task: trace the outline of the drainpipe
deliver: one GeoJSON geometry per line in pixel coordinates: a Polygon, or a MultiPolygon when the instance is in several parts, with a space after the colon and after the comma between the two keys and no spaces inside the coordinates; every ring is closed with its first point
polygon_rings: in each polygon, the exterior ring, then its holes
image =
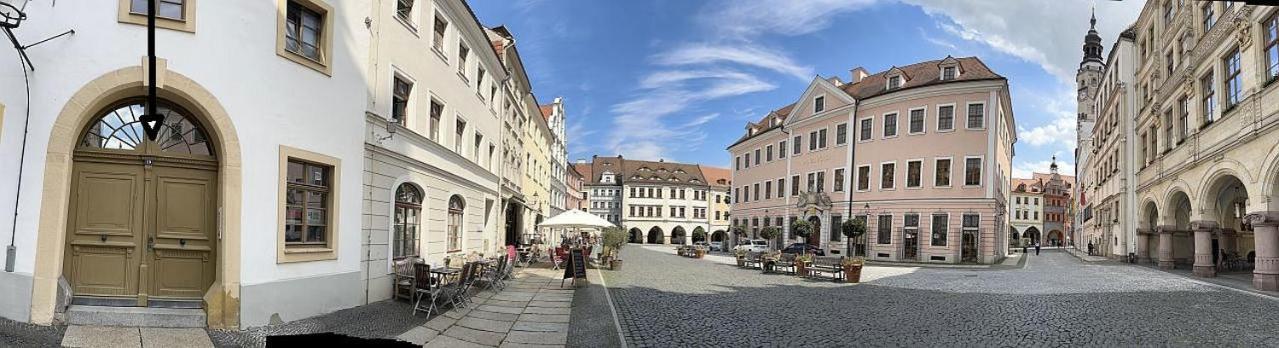
{"type": "MultiPolygon", "coordinates": [[[[856,144],[859,142],[851,136],[848,140],[850,149],[849,158],[845,176],[848,180],[848,185],[845,185],[847,200],[848,212],[844,219],[853,219],[853,196],[856,190],[854,180],[852,179],[855,168],[855,158],[856,144]]],[[[850,130],[857,128],[857,110],[860,99],[854,99],[853,106],[850,117],[849,126],[850,130]]],[[[848,247],[851,256],[856,256],[856,251],[852,247],[848,247]]],[[[845,238],[845,246],[852,246],[853,241],[845,238]]],[[[842,234],[842,225],[839,229],[842,234]]],[[[867,219],[870,219],[868,214],[867,219]]]]}
{"type": "MultiPolygon", "coordinates": [[[[788,225],[790,215],[791,203],[790,197],[794,194],[791,192],[793,194],[785,196],[785,206],[784,213],[782,231],[783,239],[786,240],[790,238],[789,223],[788,225]]],[[[794,154],[792,152],[791,155],[787,156],[787,167],[786,174],[787,184],[792,185],[794,188],[795,183],[791,182],[793,177],[791,173],[792,169],[791,165],[794,154]]],[[[792,148],[796,145],[791,142],[793,141],[791,130],[786,128],[784,120],[780,127],[781,131],[786,134],[785,139],[792,148]]],[[[789,151],[789,149],[781,149],[781,151],[789,151]]]]}

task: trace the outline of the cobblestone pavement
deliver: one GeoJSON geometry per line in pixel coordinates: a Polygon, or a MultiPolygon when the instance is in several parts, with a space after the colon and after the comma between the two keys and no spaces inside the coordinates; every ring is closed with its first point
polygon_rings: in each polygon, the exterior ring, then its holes
{"type": "Polygon", "coordinates": [[[0,318],[0,348],[17,347],[58,347],[62,338],[66,328],[63,326],[43,326],[18,322],[3,318],[0,318]]]}
{"type": "Polygon", "coordinates": [[[1114,346],[1279,346],[1279,299],[1238,292],[1141,267],[1100,263],[1084,263],[1062,251],[1046,251],[1040,256],[1030,256],[1024,268],[1012,270],[976,270],[905,267],[866,267],[861,284],[844,284],[771,274],[634,247],[623,250],[626,267],[620,271],[603,271],[629,345],[643,347],[698,346],[1114,346]]]}

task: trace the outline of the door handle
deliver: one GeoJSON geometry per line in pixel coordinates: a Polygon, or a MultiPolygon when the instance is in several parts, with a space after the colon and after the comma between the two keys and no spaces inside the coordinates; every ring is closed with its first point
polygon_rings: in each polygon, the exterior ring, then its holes
{"type": "Polygon", "coordinates": [[[148,237],[148,238],[147,244],[148,250],[154,250],[155,241],[154,237],[148,237]]]}
{"type": "Polygon", "coordinates": [[[105,234],[101,234],[100,237],[101,242],[106,242],[107,240],[107,235],[105,234]]]}

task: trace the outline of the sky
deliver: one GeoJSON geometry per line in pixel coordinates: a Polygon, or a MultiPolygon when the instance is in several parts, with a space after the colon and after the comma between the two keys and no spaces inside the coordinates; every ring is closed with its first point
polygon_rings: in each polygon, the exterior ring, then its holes
{"type": "Polygon", "coordinates": [[[558,96],[564,98],[570,161],[622,154],[625,158],[674,161],[728,167],[731,157],[725,148],[742,136],[746,124],[797,99],[815,76],[849,78],[849,70],[860,66],[875,74],[896,66],[953,56],[976,56],[1009,80],[1019,141],[1015,144],[1014,177],[1030,177],[1031,172],[1046,172],[1052,156],[1056,155],[1063,175],[1074,171],[1076,97],[1074,77],[1080,61],[1091,8],[1095,9],[1106,55],[1118,34],[1137,18],[1144,1],[1076,0],[815,0],[793,1],[712,0],[597,1],[589,0],[471,0],[470,4],[484,26],[506,25],[513,33],[539,102],[548,103],[558,96]]]}

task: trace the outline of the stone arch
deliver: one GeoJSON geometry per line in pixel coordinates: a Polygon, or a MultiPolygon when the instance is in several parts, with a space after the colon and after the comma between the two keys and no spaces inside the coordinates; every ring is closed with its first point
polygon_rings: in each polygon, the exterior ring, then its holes
{"type": "Polygon", "coordinates": [[[681,226],[677,226],[672,229],[670,237],[670,244],[677,244],[681,245],[686,244],[686,233],[685,229],[681,226]]]}
{"type": "Polygon", "coordinates": [[[659,226],[653,226],[648,232],[646,242],[648,244],[663,244],[665,243],[663,231],[659,226]]]}
{"type": "Polygon", "coordinates": [[[1177,230],[1189,230],[1189,223],[1192,221],[1194,212],[1194,202],[1186,192],[1178,190],[1170,192],[1168,198],[1165,202],[1166,206],[1161,210],[1165,212],[1165,224],[1175,226],[1177,230]]]}
{"type": "Polygon", "coordinates": [[[1139,220],[1140,221],[1139,228],[1145,228],[1153,230],[1159,225],[1160,221],[1159,210],[1158,205],[1152,197],[1147,197],[1140,206],[1142,207],[1140,211],[1139,220]]]}
{"type": "Polygon", "coordinates": [[[1041,232],[1036,226],[1028,227],[1023,235],[1023,239],[1024,238],[1028,239],[1028,243],[1033,244],[1040,241],[1041,237],[1041,232]]]}
{"type": "Polygon", "coordinates": [[[1254,203],[1255,208],[1250,208],[1255,211],[1279,211],[1279,144],[1276,144],[1270,151],[1262,165],[1260,188],[1254,193],[1258,194],[1269,195],[1266,199],[1260,199],[1254,203]]]}
{"type": "Polygon", "coordinates": [[[1247,193],[1259,191],[1253,186],[1254,181],[1244,168],[1238,162],[1231,160],[1224,160],[1213,165],[1200,181],[1199,190],[1196,196],[1198,200],[1197,211],[1198,219],[1218,221],[1224,217],[1219,214],[1222,210],[1218,206],[1220,193],[1223,188],[1242,189],[1246,198],[1247,193]],[[1236,181],[1239,186],[1233,186],[1236,181]]]}
{"type": "Polygon", "coordinates": [[[711,242],[725,242],[728,238],[726,230],[716,230],[709,235],[711,242]]]}
{"type": "Polygon", "coordinates": [[[1162,225],[1176,225],[1176,213],[1180,212],[1176,209],[1181,203],[1189,204],[1189,213],[1193,214],[1196,202],[1191,194],[1190,186],[1183,180],[1178,179],[1171,182],[1161,201],[1162,205],[1159,210],[1164,212],[1164,220],[1159,223],[1162,225]],[[1179,202],[1182,198],[1186,202],[1179,202]]]}
{"type": "Polygon", "coordinates": [[[706,234],[705,228],[701,226],[696,226],[691,235],[693,242],[704,241],[710,236],[706,234]],[[698,235],[704,235],[699,238],[698,235]]]}
{"type": "MultiPolygon", "coordinates": [[[[131,66],[106,73],[86,83],[68,99],[54,121],[46,150],[37,238],[31,308],[31,322],[48,326],[53,321],[58,291],[58,281],[62,271],[71,182],[72,155],[81,131],[98,116],[98,112],[116,101],[147,94],[144,85],[145,70],[140,66],[131,66]]],[[[203,125],[218,157],[218,206],[222,213],[218,220],[222,235],[217,251],[214,283],[205,294],[207,322],[209,328],[239,328],[241,227],[242,175],[241,149],[233,122],[216,97],[195,81],[177,72],[164,69],[157,72],[163,84],[157,88],[158,96],[191,112],[203,125]]]]}
{"type": "Polygon", "coordinates": [[[629,231],[629,235],[628,242],[631,243],[643,243],[643,233],[640,229],[632,227],[629,231]]]}

